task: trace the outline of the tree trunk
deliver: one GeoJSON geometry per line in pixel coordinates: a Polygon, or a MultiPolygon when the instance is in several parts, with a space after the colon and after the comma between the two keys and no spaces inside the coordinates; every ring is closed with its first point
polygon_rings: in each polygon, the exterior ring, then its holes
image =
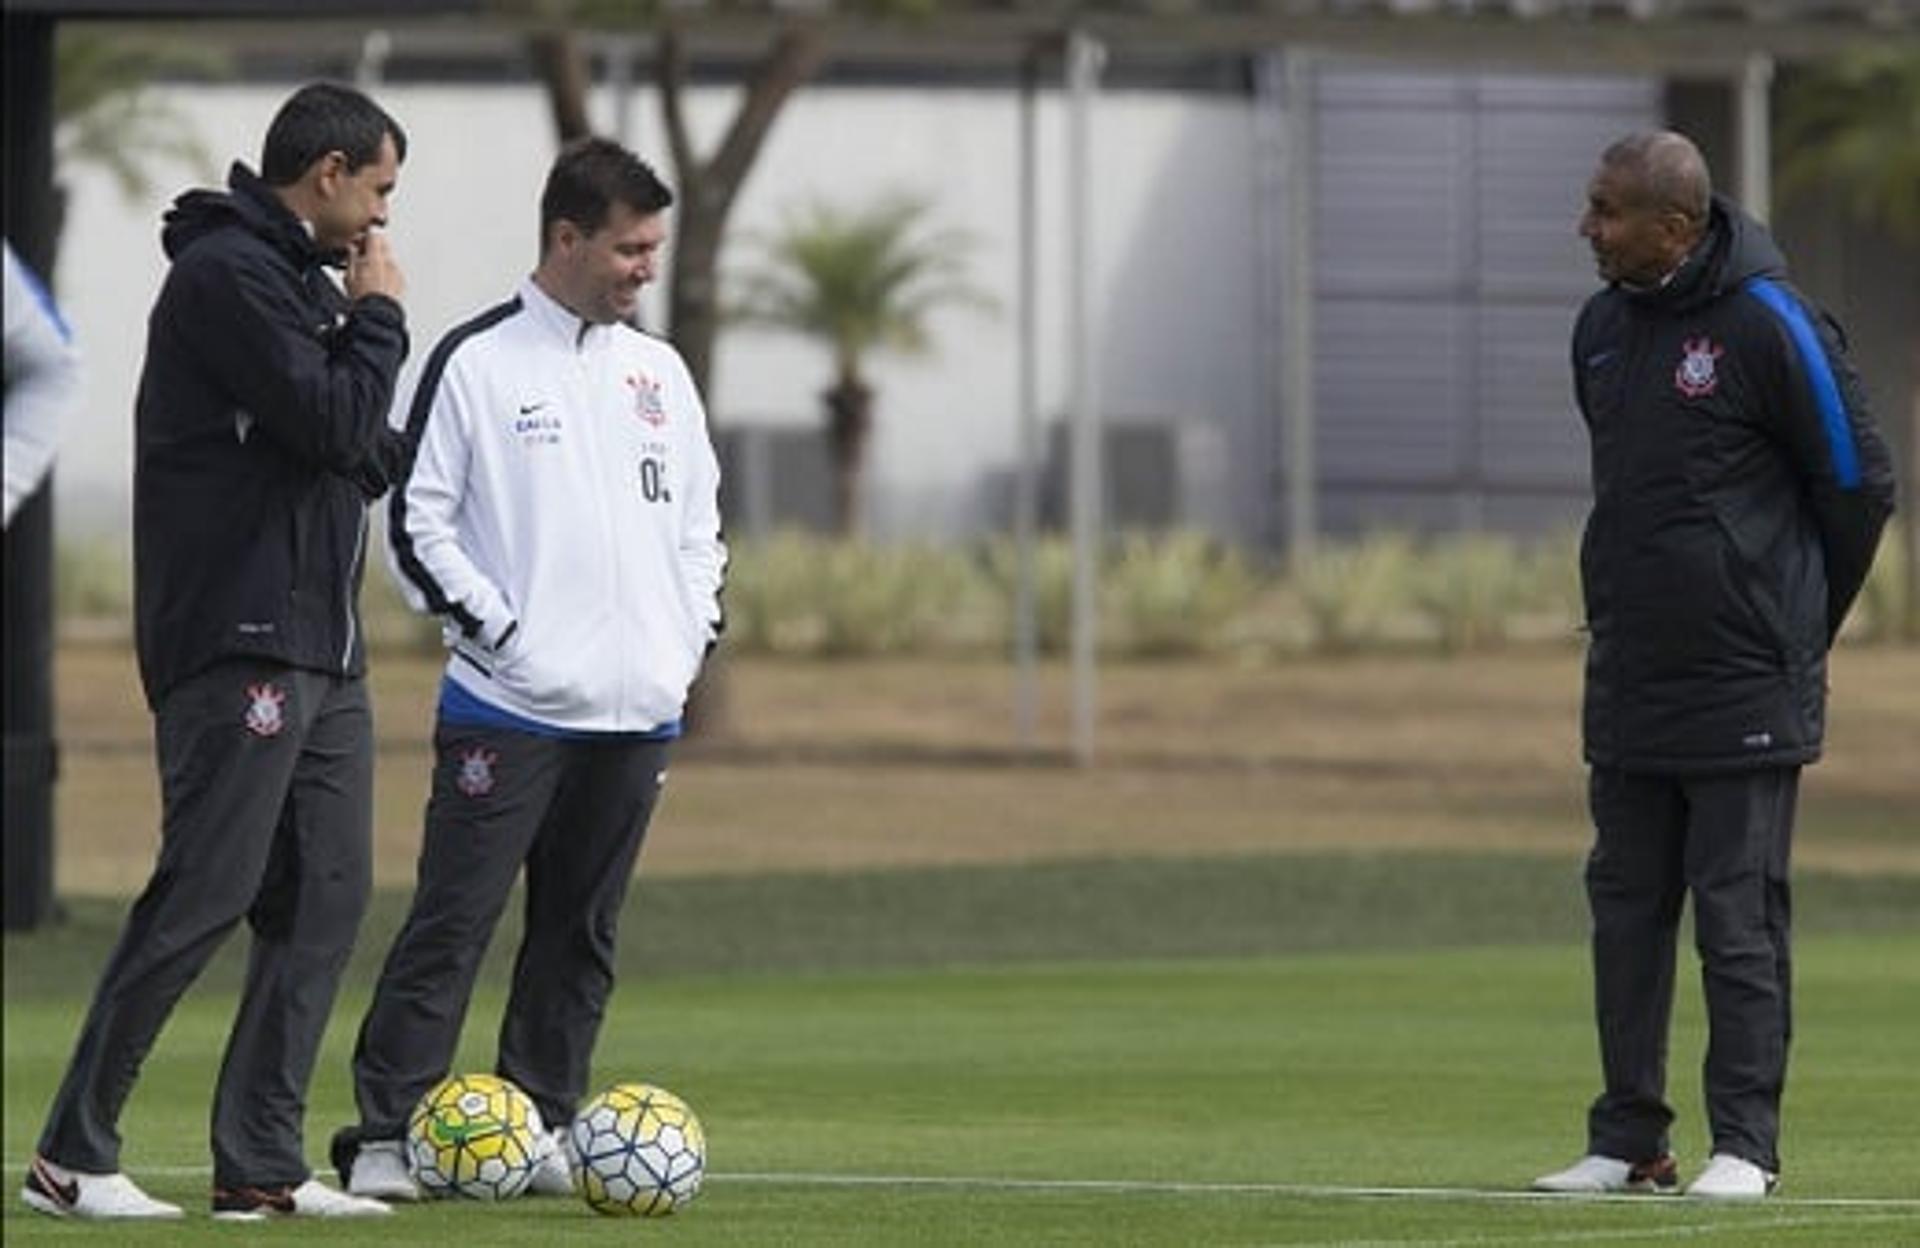
{"type": "MultiPolygon", "coordinates": [[[[789,96],[812,75],[824,56],[825,39],[817,27],[799,21],[787,26],[749,76],[739,107],[716,151],[703,161],[694,150],[685,116],[686,52],[682,33],[668,21],[661,27],[658,71],[662,106],[680,202],[669,292],[669,337],[684,358],[698,392],[711,396],[715,346],[720,328],[719,265],[727,218],[772,126],[789,96]]],[[[724,738],[731,733],[727,667],[724,647],[711,656],[686,711],[688,732],[703,739],[724,738]]]]}
{"type": "Polygon", "coordinates": [[[785,26],[746,79],[740,105],[715,151],[704,160],[695,152],[685,115],[686,51],[683,33],[669,21],[661,27],[658,70],[663,113],[681,201],[669,297],[671,339],[685,359],[694,382],[703,394],[710,393],[714,348],[720,325],[718,273],[721,249],[729,215],[775,121],[791,94],[812,76],[826,55],[826,36],[817,24],[797,19],[785,26]]]}
{"type": "Polygon", "coordinates": [[[669,337],[681,354],[700,394],[709,395],[714,351],[718,336],[720,315],[717,278],[725,214],[706,202],[708,187],[699,180],[683,184],[677,235],[672,242],[672,267],[668,295],[669,337]]]}
{"type": "Polygon", "coordinates": [[[562,28],[534,33],[528,37],[528,50],[537,75],[546,87],[548,100],[557,135],[562,144],[591,134],[586,98],[591,78],[585,55],[571,30],[562,28]]]}
{"type": "Polygon", "coordinates": [[[835,532],[844,539],[858,539],[864,532],[864,518],[861,503],[861,485],[867,448],[871,435],[874,391],[855,376],[844,376],[821,396],[827,412],[828,438],[834,473],[835,532]]]}

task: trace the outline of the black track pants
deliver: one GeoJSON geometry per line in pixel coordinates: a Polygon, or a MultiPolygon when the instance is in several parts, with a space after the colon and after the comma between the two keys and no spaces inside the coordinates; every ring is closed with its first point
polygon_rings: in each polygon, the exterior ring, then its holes
{"type": "Polygon", "coordinates": [[[592,1050],[612,984],[618,918],[658,793],[669,748],[667,742],[566,740],[497,729],[441,724],[436,733],[436,762],[412,908],[386,962],[355,1048],[353,1072],[361,1125],[344,1133],[351,1139],[395,1139],[420,1096],[448,1074],[481,959],[522,864],[526,870],[525,928],[499,1037],[497,1071],[529,1093],[549,1126],[566,1123],[585,1090],[592,1050]]]}
{"type": "Polygon", "coordinates": [[[363,682],[254,661],[234,661],[210,668],[169,692],[155,719],[164,824],[157,863],[111,954],[38,1146],[42,1156],[87,1174],[119,1170],[118,1119],[144,1060],[176,1003],[242,916],[253,934],[245,984],[221,1068],[211,1117],[215,1183],[222,1186],[298,1184],[310,1176],[303,1143],[305,1099],[317,1051],[368,895],[371,875],[373,724],[363,682]]]}
{"type": "Polygon", "coordinates": [[[1677,931],[1684,899],[1691,894],[1710,1032],[1703,1078],[1714,1152],[1732,1153],[1777,1173],[1779,1117],[1791,1028],[1789,861],[1799,769],[1778,769],[1699,777],[1652,776],[1599,769],[1592,773],[1589,798],[1597,837],[1585,871],[1593,922],[1592,946],[1596,1006],[1605,1088],[1589,1113],[1589,1151],[1631,1161],[1666,1152],[1673,1113],[1665,1099],[1668,1030],[1674,989],[1677,931]]]}

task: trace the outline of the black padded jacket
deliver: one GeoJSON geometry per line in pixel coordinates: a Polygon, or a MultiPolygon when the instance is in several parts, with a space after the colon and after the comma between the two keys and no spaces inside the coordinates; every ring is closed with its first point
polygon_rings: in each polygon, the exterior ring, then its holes
{"type": "Polygon", "coordinates": [[[1635,291],[1614,285],[1591,297],[1579,316],[1571,345],[1576,397],[1591,436],[1593,505],[1582,540],[1581,567],[1589,636],[1583,724],[1586,760],[1595,766],[1642,772],[1699,773],[1803,764],[1819,757],[1823,739],[1827,650],[1864,580],[1893,501],[1892,468],[1836,324],[1786,283],[1782,257],[1763,227],[1717,196],[1707,235],[1672,279],[1659,290],[1635,291]]]}

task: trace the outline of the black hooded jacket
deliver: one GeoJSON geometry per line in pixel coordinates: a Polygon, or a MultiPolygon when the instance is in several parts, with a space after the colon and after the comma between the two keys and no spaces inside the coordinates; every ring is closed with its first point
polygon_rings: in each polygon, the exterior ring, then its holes
{"type": "Polygon", "coordinates": [[[1677,274],[1659,290],[1635,291],[1614,285],[1590,298],[1575,327],[1572,356],[1576,398],[1591,435],[1594,505],[1583,536],[1581,564],[1589,633],[1584,720],[1585,758],[1596,766],[1643,772],[1692,773],[1802,764],[1819,757],[1824,732],[1826,652],[1867,574],[1894,495],[1889,455],[1871,420],[1837,325],[1785,283],[1783,258],[1763,227],[1716,196],[1708,232],[1677,274]]]}
{"type": "Polygon", "coordinates": [[[184,194],[164,217],[163,246],[173,263],[150,317],[147,353],[137,399],[134,507],[137,649],[147,698],[154,707],[175,684],[219,660],[244,655],[347,676],[365,671],[357,599],[366,546],[366,506],[401,469],[399,436],[388,432],[385,418],[408,343],[401,306],[382,295],[349,301],[323,270],[342,258],[322,253],[306,228],[254,174],[236,163],[227,190],[184,194]]]}

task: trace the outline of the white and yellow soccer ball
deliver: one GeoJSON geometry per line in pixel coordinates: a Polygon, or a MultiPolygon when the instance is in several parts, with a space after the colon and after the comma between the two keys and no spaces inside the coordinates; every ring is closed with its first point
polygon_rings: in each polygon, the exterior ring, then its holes
{"type": "Polygon", "coordinates": [[[489,1201],[509,1200],[525,1192],[536,1167],[544,1132],[536,1107],[522,1090],[509,1081],[490,1074],[468,1074],[449,1077],[425,1094],[412,1112],[407,1123],[406,1153],[409,1172],[427,1198],[458,1197],[489,1201]]]}
{"type": "Polygon", "coordinates": [[[590,1207],[601,1214],[655,1216],[670,1214],[692,1202],[702,1184],[707,1150],[703,1127],[689,1106],[672,1092],[644,1083],[620,1083],[593,1098],[578,1110],[569,1131],[577,1189],[590,1207]]]}

